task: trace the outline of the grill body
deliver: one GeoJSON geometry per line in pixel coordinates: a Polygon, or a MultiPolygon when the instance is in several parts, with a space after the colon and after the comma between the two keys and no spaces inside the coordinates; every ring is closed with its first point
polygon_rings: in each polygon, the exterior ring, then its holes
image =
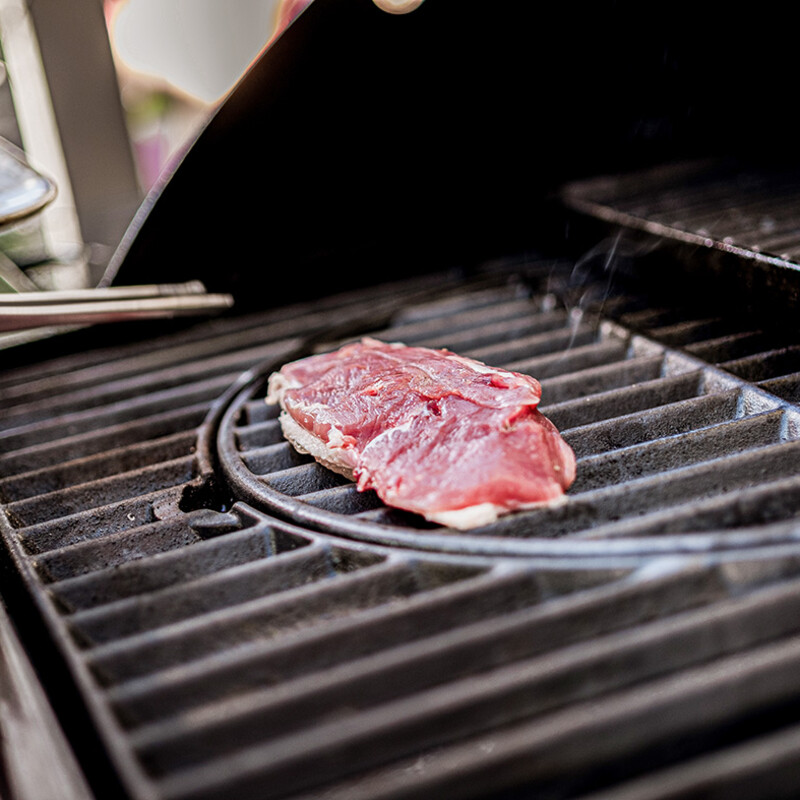
{"type": "MultiPolygon", "coordinates": [[[[796,796],[800,738],[798,489],[800,368],[797,356],[792,250],[776,233],[767,257],[751,238],[724,242],[739,201],[725,186],[671,195],[648,178],[626,194],[582,179],[690,156],[754,156],[769,138],[772,161],[789,162],[782,136],[745,116],[734,127],[703,99],[720,63],[728,65],[720,105],[759,85],[765,102],[778,90],[764,76],[788,68],[789,52],[756,41],[743,60],[730,37],[707,35],[712,9],[694,10],[691,25],[676,10],[656,31],[635,4],[581,4],[543,9],[512,1],[488,17],[485,4],[429,0],[408,17],[389,17],[365,0],[318,0],[256,64],[135,221],[106,276],[125,283],[202,278],[210,289],[235,292],[235,313],[190,324],[114,326],[98,348],[96,331],[81,331],[10,351],[0,376],[0,518],[4,600],[89,785],[76,782],[75,795],[157,800],[228,798],[643,798],[796,796]],[[265,376],[286,361],[364,334],[454,351],[536,376],[543,384],[543,408],[577,452],[579,475],[564,507],[516,513],[468,534],[445,530],[393,509],[292,450],[263,400],[265,376]],[[666,221],[689,220],[691,238],[661,231],[666,221]],[[566,58],[586,76],[575,86],[558,67],[566,58]],[[256,182],[265,189],[258,204],[241,202],[256,182]],[[536,125],[519,124],[516,114],[534,108],[536,125]],[[646,241],[621,231],[619,225],[648,233],[646,241]],[[269,292],[252,290],[269,271],[269,292]]],[[[763,208],[792,241],[791,213],[776,213],[794,184],[751,183],[766,195],[747,208],[745,232],[760,228],[763,208]]]]}

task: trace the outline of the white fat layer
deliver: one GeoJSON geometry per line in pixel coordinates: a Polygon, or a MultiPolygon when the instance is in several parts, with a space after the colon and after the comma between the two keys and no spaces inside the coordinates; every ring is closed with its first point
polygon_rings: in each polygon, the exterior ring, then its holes
{"type": "Polygon", "coordinates": [[[308,454],[327,468],[352,480],[354,475],[342,447],[332,446],[309,432],[297,423],[285,410],[280,415],[279,420],[284,436],[298,452],[308,454]]]}
{"type": "Polygon", "coordinates": [[[339,429],[332,425],[331,426],[328,432],[328,446],[334,448],[341,448],[344,444],[344,436],[339,429]]]}
{"type": "MultiPolygon", "coordinates": [[[[501,516],[509,513],[510,509],[487,502],[459,509],[438,511],[425,515],[428,520],[454,529],[465,530],[493,523],[501,516]]],[[[551,500],[526,504],[519,507],[513,511],[545,507],[552,508],[564,505],[567,501],[567,497],[563,495],[551,500]]]]}
{"type": "Polygon", "coordinates": [[[296,388],[300,385],[295,381],[290,380],[282,372],[275,372],[270,375],[268,382],[268,390],[265,402],[269,405],[276,405],[281,401],[283,393],[287,390],[296,388]]]}
{"type": "Polygon", "coordinates": [[[463,530],[489,524],[495,521],[503,511],[502,507],[487,502],[459,509],[433,512],[425,516],[427,520],[452,528],[463,530]]]}

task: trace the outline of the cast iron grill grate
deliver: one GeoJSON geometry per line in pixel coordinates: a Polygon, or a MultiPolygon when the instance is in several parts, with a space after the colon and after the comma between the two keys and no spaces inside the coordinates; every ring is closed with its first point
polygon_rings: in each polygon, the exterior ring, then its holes
{"type": "Polygon", "coordinates": [[[738,256],[777,267],[797,265],[800,258],[800,175],[795,171],[776,171],[730,161],[673,164],[630,175],[597,178],[575,183],[565,188],[563,195],[568,205],[575,209],[611,223],[738,256]]]}
{"type": "MultiPolygon", "coordinates": [[[[465,773],[453,779],[450,761],[456,758],[486,794],[518,781],[546,784],[557,777],[552,766],[537,769],[537,749],[556,750],[553,732],[571,740],[573,763],[562,753],[561,768],[591,769],[595,759],[629,757],[589,744],[614,725],[638,724],[652,690],[671,685],[670,700],[682,708],[673,730],[652,731],[646,744],[732,722],[752,708],[771,701],[792,702],[797,681],[774,680],[780,670],[793,668],[785,660],[794,630],[795,582],[762,590],[744,583],[734,588],[715,569],[686,569],[651,577],[633,572],[614,582],[606,572],[589,576],[601,584],[566,596],[552,595],[553,584],[580,586],[581,574],[516,563],[462,575],[437,591],[349,618],[337,631],[337,644],[311,660],[309,642],[333,632],[310,629],[305,634],[276,636],[270,649],[260,646],[260,664],[252,649],[226,652],[220,673],[237,681],[236,693],[224,694],[228,684],[222,679],[211,698],[190,693],[192,683],[173,669],[171,695],[154,679],[124,682],[113,695],[116,704],[153,711],[154,698],[175,697],[177,682],[184,706],[169,715],[159,703],[159,716],[130,730],[131,741],[142,764],[164,797],[288,796],[326,786],[333,796],[464,796],[465,773]],[[711,725],[701,707],[730,689],[735,664],[745,668],[759,692],[724,709],[711,725]],[[601,719],[588,726],[584,703],[603,703],[601,719]],[[498,759],[520,760],[516,771],[496,771],[498,759]],[[427,764],[417,777],[407,773],[422,755],[427,764]],[[562,727],[570,715],[584,722],[562,727]],[[720,671],[726,680],[708,681],[720,671]],[[348,777],[357,774],[358,791],[348,777]]],[[[189,676],[197,683],[202,660],[190,663],[189,676]]]]}
{"type": "MultiPolygon", "coordinates": [[[[103,735],[113,741],[131,796],[172,798],[293,797],[324,789],[330,797],[476,797],[520,784],[567,798],[607,784],[603,770],[613,763],[625,779],[650,766],[673,763],[675,744],[700,733],[712,741],[722,731],[737,747],[752,734],[748,716],[767,707],[791,708],[798,700],[798,560],[796,547],[702,561],[663,559],[528,560],[443,556],[359,545],[298,529],[237,505],[240,530],[189,546],[49,583],[46,596],[60,611],[52,626],[81,682],[103,708],[103,735]],[[670,718],[670,726],[653,725],[654,697],[670,718]],[[564,776],[582,775],[577,785],[564,776]]],[[[699,757],[709,746],[698,742],[685,756],[699,757]]]]}
{"type": "MultiPolygon", "coordinates": [[[[776,771],[791,776],[798,699],[796,495],[797,429],[794,405],[733,374],[642,335],[569,300],[572,265],[543,263],[466,278],[452,274],[242,318],[216,320],[147,344],[75,356],[1,376],[7,414],[0,432],[4,542],[75,687],[88,720],[62,720],[77,744],[90,724],[126,793],[135,798],[300,797],[474,797],[514,791],[572,797],[624,784],[634,793],[638,775],[657,771],[690,782],[694,763],[714,762],[719,786],[731,781],[725,758],[745,750],[753,775],[766,769],[765,743],[777,738],[785,754],[776,771]],[[278,436],[273,412],[258,396],[256,364],[277,364],[332,335],[351,336],[355,330],[413,343],[444,346],[541,377],[549,416],[563,428],[580,458],[579,481],[566,507],[517,515],[467,537],[440,530],[389,510],[293,452],[278,436]],[[219,433],[259,487],[329,518],[287,514],[306,529],[243,504],[210,510],[201,506],[234,500],[209,482],[209,433],[224,413],[219,433]]],[[[637,299],[615,294],[606,305],[624,313],[637,299]]],[[[80,752],[88,774],[97,752],[80,752]]]]}
{"type": "MultiPolygon", "coordinates": [[[[602,551],[593,542],[614,539],[618,548],[636,552],[676,552],[751,544],[783,535],[793,538],[798,463],[797,408],[739,376],[728,358],[717,368],[691,354],[674,349],[678,326],[695,331],[694,345],[705,345],[701,326],[672,310],[668,329],[651,323],[665,320],[666,310],[624,312],[625,304],[642,302],[620,295],[605,303],[619,311],[619,325],[590,310],[556,305],[551,294],[518,297],[512,287],[495,293],[491,303],[483,291],[479,313],[473,309],[471,295],[420,305],[397,317],[391,326],[369,333],[381,339],[431,347],[447,347],[491,364],[534,375],[542,382],[542,411],[557,425],[578,456],[578,476],[564,506],[514,514],[466,534],[442,533],[418,517],[383,506],[373,492],[358,493],[354,485],[296,452],[282,437],[276,408],[264,405],[264,382],[254,382],[235,399],[221,420],[218,441],[221,464],[237,495],[266,510],[320,529],[369,541],[451,551],[501,554],[582,553],[602,551]],[[731,531],[721,539],[719,529],[731,531]]],[[[551,276],[551,286],[569,278],[569,274],[551,276]]],[[[717,337],[720,327],[709,326],[708,335],[717,337]]],[[[583,297],[592,294],[584,284],[583,297]]]]}
{"type": "Polygon", "coordinates": [[[709,363],[795,405],[800,401],[800,345],[794,331],[776,333],[755,321],[740,317],[734,320],[728,315],[706,316],[701,309],[651,308],[641,312],[621,313],[618,318],[623,325],[709,363]]]}

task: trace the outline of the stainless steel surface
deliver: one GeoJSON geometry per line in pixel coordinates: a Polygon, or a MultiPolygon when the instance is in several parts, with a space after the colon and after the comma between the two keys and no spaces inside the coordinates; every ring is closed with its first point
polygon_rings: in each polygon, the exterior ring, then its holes
{"type": "Polygon", "coordinates": [[[57,722],[34,671],[24,651],[2,604],[0,604],[0,799],[5,800],[91,800],[92,795],[57,722]]]}
{"type": "MultiPolygon", "coordinates": [[[[11,82],[19,80],[20,90],[32,88],[28,85],[34,65],[42,73],[43,85],[40,95],[24,95],[15,102],[28,113],[22,133],[25,147],[40,164],[56,163],[60,169],[60,185],[74,206],[71,210],[79,224],[78,237],[71,241],[111,250],[118,244],[144,196],[140,183],[122,101],[102,4],[89,0],[77,0],[67,8],[62,3],[46,0],[42,2],[15,2],[7,5],[17,7],[17,17],[9,19],[9,30],[20,36],[24,16],[32,33],[30,62],[10,64],[11,82]],[[57,134],[55,143],[42,142],[44,122],[50,122],[57,134]]],[[[95,285],[101,275],[89,274],[89,285],[95,285]]],[[[100,271],[104,265],[91,265],[100,271]]]]}
{"type": "Polygon", "coordinates": [[[0,309],[27,306],[39,307],[54,304],[89,302],[99,301],[192,295],[201,295],[206,292],[201,282],[196,281],[186,283],[112,287],[89,289],[70,289],[47,291],[18,292],[14,294],[0,295],[0,309]]]}
{"type": "Polygon", "coordinates": [[[8,225],[32,215],[44,208],[57,195],[54,183],[28,165],[8,142],[0,140],[0,226],[8,225]]]}
{"type": "Polygon", "coordinates": [[[0,296],[0,332],[16,331],[49,326],[69,326],[198,315],[218,313],[231,307],[234,298],[226,294],[206,294],[201,284],[196,282],[185,284],[104,288],[89,290],[69,290],[45,292],[27,292],[0,296]]]}

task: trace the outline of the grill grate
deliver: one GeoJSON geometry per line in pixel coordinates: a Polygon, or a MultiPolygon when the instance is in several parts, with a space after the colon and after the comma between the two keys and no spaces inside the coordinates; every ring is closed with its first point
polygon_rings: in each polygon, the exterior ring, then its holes
{"type": "MultiPolygon", "coordinates": [[[[410,600],[397,598],[337,623],[327,618],[306,629],[273,633],[270,647],[260,638],[201,659],[174,640],[185,666],[114,683],[113,702],[131,718],[144,712],[148,721],[130,729],[130,740],[145,770],[164,797],[282,796],[345,779],[342,796],[350,796],[349,774],[368,772],[384,762],[426,753],[426,760],[445,762],[444,775],[428,766],[417,781],[404,780],[401,795],[463,796],[462,774],[453,785],[447,762],[456,757],[463,768],[468,753],[472,773],[489,793],[522,776],[495,768],[499,757],[530,762],[538,748],[554,749],[553,732],[572,737],[575,762],[562,768],[583,768],[608,754],[589,744],[605,725],[635,724],[654,688],[672,686],[668,700],[680,706],[683,716],[672,730],[659,729],[650,739],[671,740],[708,724],[707,701],[729,690],[734,668],[753,666],[755,678],[786,704],[797,694],[796,680],[773,681],[775,668],[796,668],[794,639],[770,643],[796,632],[797,581],[765,589],[729,584],[715,569],[688,569],[650,578],[635,575],[567,596],[546,596],[556,570],[518,565],[459,575],[455,591],[452,581],[410,600]],[[601,703],[603,714],[589,726],[582,702],[601,703]],[[563,732],[563,716],[577,716],[580,723],[563,732]],[[728,672],[728,682],[709,681],[707,673],[728,672]],[[488,734],[498,750],[480,746],[488,734]]],[[[398,790],[382,769],[364,796],[393,796],[398,790]]],[[[744,712],[735,704],[723,715],[729,724],[744,712]]],[[[556,581],[581,583],[577,573],[562,572],[556,581]]],[[[766,701],[763,693],[750,697],[752,706],[766,701]]],[[[534,767],[524,781],[541,780],[534,767]]]]}
{"type": "MultiPolygon", "coordinates": [[[[151,356],[135,345],[56,360],[0,376],[8,413],[1,422],[0,524],[8,553],[70,674],[57,689],[77,693],[125,792],[133,798],[324,797],[336,798],[469,797],[540,793],[566,798],[617,786],[637,797],[643,772],[690,786],[699,764],[712,763],[715,785],[729,786],[732,754],[745,750],[754,775],[771,763],[764,744],[777,738],[790,768],[800,690],[796,524],[797,408],[767,390],[765,372],[727,370],[745,341],[774,342],[767,334],[725,328],[670,309],[656,313],[631,294],[605,298],[605,318],[584,304],[559,302],[571,294],[572,264],[547,262],[464,276],[445,275],[247,317],[215,320],[150,342],[151,356]],[[415,344],[446,347],[541,377],[547,413],[564,431],[580,459],[577,482],[565,507],[516,514],[473,534],[449,533],[392,510],[292,450],[279,435],[274,411],[260,399],[258,363],[278,363],[310,345],[356,330],[415,344]],[[210,480],[208,442],[218,421],[221,459],[236,456],[248,479],[294,522],[266,515],[263,494],[236,503],[210,480]]],[[[110,793],[90,768],[97,752],[79,753],[99,797],[110,793]]],[[[63,715],[63,723],[80,748],[84,722],[63,715]]]]}
{"type": "MultiPolygon", "coordinates": [[[[645,338],[629,325],[664,319],[658,312],[621,313],[619,325],[588,311],[576,313],[554,308],[551,294],[517,298],[518,287],[479,294],[480,314],[474,314],[470,292],[429,309],[418,307],[389,327],[370,333],[382,339],[426,346],[459,348],[460,353],[502,367],[535,375],[542,383],[544,413],[555,423],[579,456],[578,477],[563,507],[517,513],[471,533],[438,535],[424,520],[383,506],[373,492],[358,493],[354,485],[301,455],[282,439],[276,408],[263,404],[264,384],[256,382],[242,392],[222,420],[219,437],[222,464],[241,497],[270,511],[327,531],[385,544],[404,544],[425,549],[503,554],[584,553],[594,549],[593,540],[614,539],[631,552],[669,549],[674,552],[758,543],[757,533],[721,538],[716,532],[792,519],[799,509],[794,501],[800,453],[796,440],[798,411],[789,403],[703,361],[654,341],[665,329],[646,330],[654,336],[645,338]],[[778,503],[763,502],[766,495],[781,497],[778,503]]],[[[771,541],[778,533],[776,527],[764,527],[764,536],[771,541]]],[[[792,521],[784,534],[794,537],[792,521]]]]}
{"type": "Polygon", "coordinates": [[[564,197],[572,208],[610,222],[665,237],[727,252],[752,260],[767,262],[775,266],[797,265],[800,254],[800,225],[797,220],[800,209],[800,179],[796,173],[783,171],[777,172],[729,162],[692,162],[653,169],[637,174],[620,177],[594,179],[573,184],[564,190],[564,197]]]}

